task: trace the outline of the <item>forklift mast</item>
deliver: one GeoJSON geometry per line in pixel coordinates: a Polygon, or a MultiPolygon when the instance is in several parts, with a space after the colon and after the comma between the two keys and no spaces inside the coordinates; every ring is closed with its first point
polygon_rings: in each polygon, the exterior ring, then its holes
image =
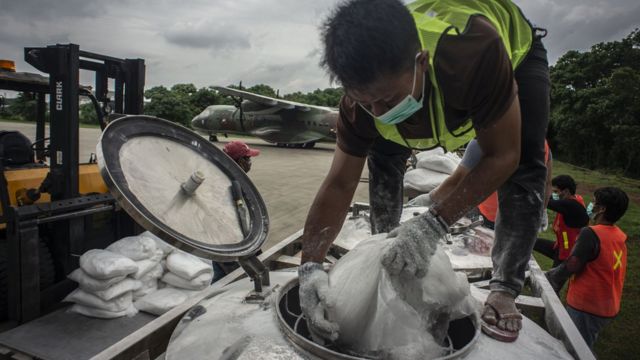
{"type": "MultiPolygon", "coordinates": [[[[79,69],[95,71],[95,95],[98,101],[107,104],[111,101],[108,97],[108,78],[115,79],[115,113],[141,114],[143,109],[143,96],[145,76],[144,59],[120,59],[80,50],[77,44],[58,44],[45,47],[29,47],[24,50],[25,61],[41,71],[49,74],[50,142],[50,193],[53,201],[78,197],[79,133],[79,114],[78,95],[80,91],[79,82],[79,69]]],[[[45,137],[36,136],[37,140],[45,137]]]]}

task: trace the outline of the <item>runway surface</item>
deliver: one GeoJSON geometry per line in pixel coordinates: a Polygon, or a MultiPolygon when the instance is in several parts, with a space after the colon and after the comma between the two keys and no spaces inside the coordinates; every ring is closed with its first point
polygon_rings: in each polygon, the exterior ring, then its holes
{"type": "MultiPolygon", "coordinates": [[[[255,138],[242,138],[250,146],[258,149],[262,152],[258,157],[254,158],[252,168],[248,175],[260,192],[267,206],[270,219],[270,227],[269,236],[264,247],[266,249],[302,228],[310,206],[323,179],[329,169],[333,155],[335,144],[327,143],[317,144],[315,149],[300,149],[280,148],[255,138]]],[[[79,156],[80,162],[86,162],[94,151],[100,135],[100,130],[92,128],[80,128],[79,156]]],[[[35,137],[35,124],[22,123],[0,122],[0,130],[19,130],[33,141],[35,137]]],[[[367,182],[360,182],[353,201],[361,201],[368,202],[368,186],[367,182]]],[[[227,142],[234,139],[220,136],[220,142],[214,144],[221,148],[227,142]]],[[[366,165],[362,177],[367,178],[366,165]]]]}

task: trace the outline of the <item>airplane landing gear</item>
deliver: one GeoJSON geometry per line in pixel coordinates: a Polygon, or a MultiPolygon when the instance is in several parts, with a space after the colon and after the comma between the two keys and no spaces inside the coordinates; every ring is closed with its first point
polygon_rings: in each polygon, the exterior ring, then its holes
{"type": "Polygon", "coordinates": [[[314,147],[315,146],[315,142],[311,141],[313,142],[301,143],[292,144],[294,143],[278,143],[274,144],[278,147],[293,148],[299,148],[310,149],[314,147]]]}

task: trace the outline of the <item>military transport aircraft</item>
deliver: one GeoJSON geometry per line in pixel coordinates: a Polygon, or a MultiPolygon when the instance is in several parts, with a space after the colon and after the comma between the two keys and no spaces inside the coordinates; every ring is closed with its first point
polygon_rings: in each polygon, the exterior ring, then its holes
{"type": "Polygon", "coordinates": [[[209,106],[193,119],[191,123],[194,129],[208,134],[211,141],[217,141],[217,134],[251,135],[279,146],[310,148],[314,146],[316,141],[324,139],[335,140],[336,122],[338,118],[338,111],[334,108],[304,104],[265,96],[226,87],[215,86],[214,89],[224,95],[230,96],[234,101],[236,105],[213,105],[209,106]]]}

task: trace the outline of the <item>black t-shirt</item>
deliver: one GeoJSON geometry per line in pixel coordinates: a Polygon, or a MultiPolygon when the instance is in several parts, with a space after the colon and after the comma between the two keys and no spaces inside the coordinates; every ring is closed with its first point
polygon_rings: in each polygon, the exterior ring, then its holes
{"type": "Polygon", "coordinates": [[[592,228],[588,227],[584,227],[579,234],[575,245],[572,251],[571,256],[577,256],[584,266],[588,262],[595,260],[598,257],[600,249],[600,240],[597,235],[592,228]]]}
{"type": "Polygon", "coordinates": [[[584,266],[589,262],[594,260],[599,256],[600,246],[600,240],[595,232],[589,227],[584,227],[579,234],[575,245],[569,258],[556,267],[547,272],[547,278],[554,289],[557,293],[562,288],[567,280],[574,274],[583,270],[584,266]]]}
{"type": "Polygon", "coordinates": [[[581,203],[574,199],[564,199],[556,200],[550,199],[547,206],[548,209],[563,215],[564,221],[567,226],[573,228],[581,228],[587,226],[589,222],[589,218],[585,208],[581,203]]]}

